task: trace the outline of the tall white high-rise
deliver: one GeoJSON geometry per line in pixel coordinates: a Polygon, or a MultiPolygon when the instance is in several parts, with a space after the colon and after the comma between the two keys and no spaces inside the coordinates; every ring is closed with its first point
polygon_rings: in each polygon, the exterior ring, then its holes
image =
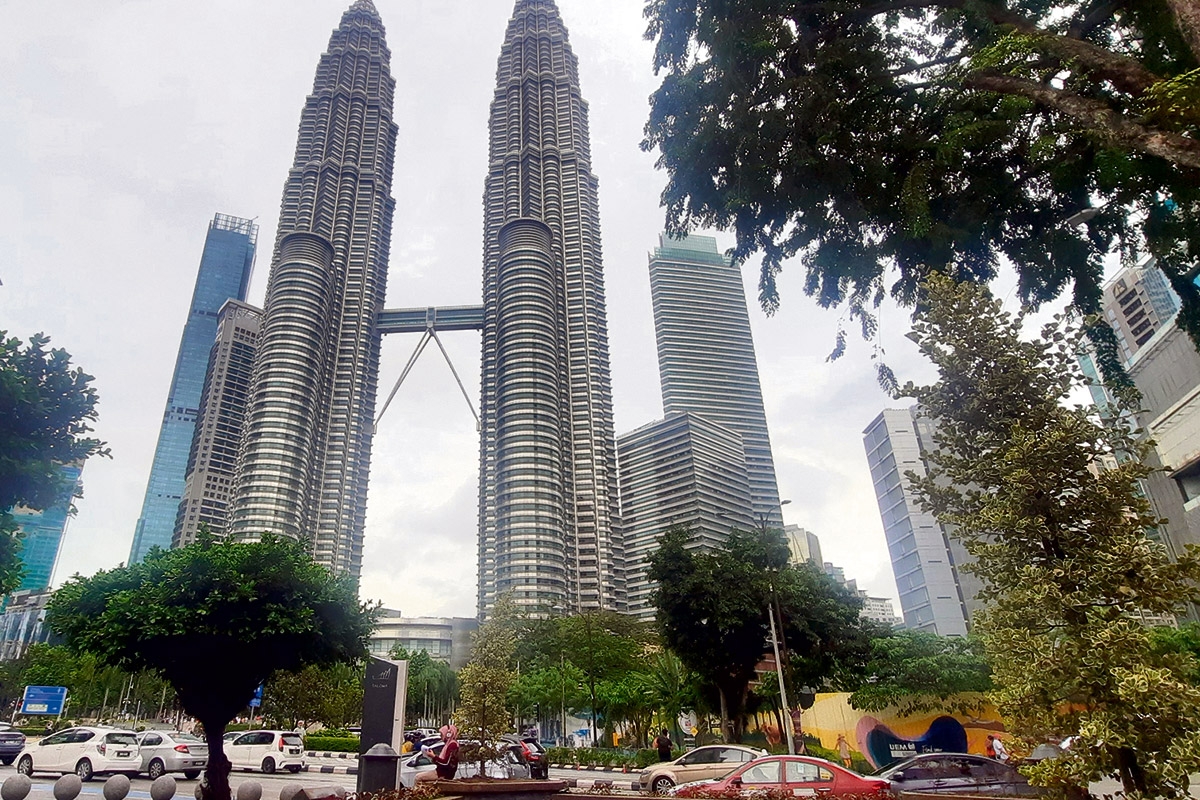
{"type": "Polygon", "coordinates": [[[692,235],[680,240],[663,236],[650,259],[649,268],[664,414],[693,412],[738,433],[743,440],[750,483],[752,507],[758,520],[773,528],[782,528],[780,500],[745,293],[741,273],[718,249],[714,238],[692,235]]]}
{"type": "Polygon", "coordinates": [[[966,551],[933,516],[921,508],[904,473],[927,474],[922,456],[934,447],[932,422],[918,414],[915,409],[885,409],[864,431],[864,444],[880,511],[906,627],[949,636],[966,636],[971,612],[976,607],[975,596],[980,586],[978,579],[961,573],[959,566],[967,561],[966,551]]]}

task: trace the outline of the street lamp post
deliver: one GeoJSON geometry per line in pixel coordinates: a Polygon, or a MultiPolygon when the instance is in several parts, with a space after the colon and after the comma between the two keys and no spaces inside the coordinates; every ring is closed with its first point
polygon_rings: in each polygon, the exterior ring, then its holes
{"type": "Polygon", "coordinates": [[[794,755],[796,751],[793,731],[791,721],[790,709],[787,696],[777,635],[773,605],[769,602],[768,606],[771,637],[774,653],[781,702],[783,709],[784,725],[788,746],[788,753],[794,755]]]}
{"type": "MultiPolygon", "coordinates": [[[[768,608],[771,638],[773,647],[780,698],[783,711],[783,725],[787,741],[789,754],[796,755],[796,750],[793,730],[783,671],[783,666],[776,627],[775,610],[776,601],[773,581],[771,587],[771,597],[768,602],[768,608]]],[[[759,516],[762,532],[765,536],[767,530],[767,516],[766,512],[760,512],[759,516]]],[[[781,500],[779,507],[789,504],[791,500],[781,500]]]]}

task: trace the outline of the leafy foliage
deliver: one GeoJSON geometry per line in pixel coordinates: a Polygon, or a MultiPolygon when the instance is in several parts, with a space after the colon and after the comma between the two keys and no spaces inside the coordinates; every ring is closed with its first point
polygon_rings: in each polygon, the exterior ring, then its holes
{"type": "Polygon", "coordinates": [[[283,727],[292,728],[302,721],[310,723],[318,721],[328,727],[336,729],[361,718],[363,695],[361,675],[363,671],[362,666],[341,663],[330,666],[309,665],[298,671],[278,671],[264,686],[263,711],[283,727]]]}
{"type": "Polygon", "coordinates": [[[10,591],[19,586],[21,574],[16,524],[10,512],[17,505],[43,511],[60,499],[65,491],[73,491],[65,483],[61,467],[96,455],[107,456],[109,452],[102,441],[87,437],[97,416],[98,397],[89,374],[71,366],[71,356],[63,349],[48,349],[49,338],[40,333],[31,337],[27,346],[0,330],[0,593],[10,591]]]}
{"type": "MultiPolygon", "coordinates": [[[[1104,257],[1118,249],[1127,257],[1143,250],[1155,255],[1183,301],[1181,324],[1200,343],[1200,292],[1192,281],[1200,271],[1200,124],[1195,101],[1200,57],[1200,19],[1193,0],[983,0],[646,0],[647,37],[656,40],[655,67],[666,75],[653,96],[643,149],[660,151],[658,165],[669,175],[662,199],[671,233],[710,225],[736,232],[735,259],[763,253],[758,299],[769,313],[780,303],[776,279],[787,259],[798,256],[805,271],[804,290],[824,308],[846,304],[868,339],[875,334],[874,307],[889,293],[903,304],[914,304],[923,277],[936,272],[978,282],[990,281],[1005,258],[1018,269],[1020,300],[1033,307],[1071,289],[1075,304],[1087,314],[1098,311],[1104,257]]],[[[1116,368],[1111,332],[1097,325],[1091,334],[1104,351],[1102,367],[1116,368]]]]}
{"type": "Polygon", "coordinates": [[[391,659],[408,661],[408,688],[406,700],[406,719],[437,727],[439,723],[447,719],[457,699],[459,689],[458,676],[448,664],[433,659],[423,650],[409,651],[397,645],[390,653],[391,659]]]}
{"type": "Polygon", "coordinates": [[[905,716],[937,711],[952,713],[972,713],[984,702],[982,694],[993,689],[989,666],[979,638],[944,637],[917,630],[899,630],[872,641],[870,655],[864,670],[865,678],[848,700],[853,708],[875,713],[894,706],[905,716]]]}
{"type": "Polygon", "coordinates": [[[787,669],[795,683],[821,686],[861,667],[874,626],[860,619],[861,600],[810,564],[799,567],[789,566],[787,545],[777,531],[733,531],[720,550],[700,553],[689,548],[690,530],[676,526],[667,531],[651,561],[649,576],[657,585],[655,596],[659,627],[664,641],[684,664],[719,691],[723,729],[740,742],[744,705],[756,667],[768,650],[768,604],[779,607],[782,633],[789,654],[787,669]]]}
{"type": "Polygon", "coordinates": [[[975,561],[970,568],[983,579],[985,608],[975,619],[998,687],[993,696],[1008,726],[1029,748],[1048,737],[1079,734],[1067,757],[1048,760],[1027,770],[1034,780],[1064,794],[1106,774],[1119,773],[1126,789],[1160,796],[1187,792],[1188,774],[1200,767],[1200,690],[1188,680],[1196,665],[1190,655],[1156,651],[1142,614],[1170,614],[1196,595],[1200,555],[1192,548],[1171,563],[1163,546],[1146,535],[1159,524],[1138,484],[1151,471],[1142,460],[1152,446],[1123,420],[1105,423],[1091,407],[1068,406],[1072,392],[1085,383],[1075,358],[1082,343],[1078,330],[1055,321],[1036,340],[1022,337],[1022,318],[1007,315],[985,289],[935,276],[927,282],[928,299],[914,327],[914,340],[939,369],[940,381],[929,387],[906,386],[903,395],[916,398],[938,425],[928,478],[908,473],[925,507],[954,529],[975,561]]]}
{"type": "Polygon", "coordinates": [[[161,674],[175,689],[183,708],[203,724],[211,754],[206,774],[208,795],[216,800],[229,800],[229,761],[224,757],[221,737],[228,722],[245,707],[257,687],[278,670],[299,670],[306,666],[358,661],[366,656],[366,644],[374,623],[374,609],[360,604],[351,580],[333,575],[312,561],[302,543],[265,535],[261,541],[244,543],[218,542],[204,530],[194,545],[169,551],[153,550],[142,563],[100,572],[90,578],[74,577],[51,599],[47,622],[76,651],[95,655],[100,662],[132,671],[151,670],[161,674]]]}
{"type": "Polygon", "coordinates": [[[461,732],[463,736],[475,739],[480,743],[479,753],[480,773],[484,773],[484,762],[493,756],[488,747],[503,734],[511,732],[511,718],[506,700],[516,681],[515,656],[519,618],[516,606],[509,597],[502,597],[496,604],[492,614],[476,631],[471,660],[461,670],[459,676],[461,698],[457,712],[462,721],[461,732]]]}

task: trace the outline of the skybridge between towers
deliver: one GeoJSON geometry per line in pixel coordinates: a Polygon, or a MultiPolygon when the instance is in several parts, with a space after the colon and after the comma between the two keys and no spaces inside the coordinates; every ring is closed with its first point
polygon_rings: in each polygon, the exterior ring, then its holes
{"type": "Polygon", "coordinates": [[[484,306],[451,306],[382,310],[377,319],[377,330],[380,335],[403,333],[422,333],[421,339],[376,418],[374,423],[377,431],[379,423],[404,381],[430,341],[437,344],[476,420],[478,430],[480,426],[480,420],[476,405],[467,392],[451,360],[438,335],[438,331],[478,331],[484,328],[484,306]]]}

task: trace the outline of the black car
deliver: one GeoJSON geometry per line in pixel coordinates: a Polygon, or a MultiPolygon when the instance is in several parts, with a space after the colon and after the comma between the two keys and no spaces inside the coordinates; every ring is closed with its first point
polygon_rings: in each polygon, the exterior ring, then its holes
{"type": "Polygon", "coordinates": [[[25,735],[8,724],[0,723],[0,762],[7,766],[12,764],[25,747],[26,741],[25,735]]]}
{"type": "Polygon", "coordinates": [[[894,792],[942,792],[1015,796],[1036,796],[1040,793],[1014,767],[994,759],[978,755],[954,753],[929,753],[916,756],[877,771],[874,775],[888,781],[894,792]]]}

